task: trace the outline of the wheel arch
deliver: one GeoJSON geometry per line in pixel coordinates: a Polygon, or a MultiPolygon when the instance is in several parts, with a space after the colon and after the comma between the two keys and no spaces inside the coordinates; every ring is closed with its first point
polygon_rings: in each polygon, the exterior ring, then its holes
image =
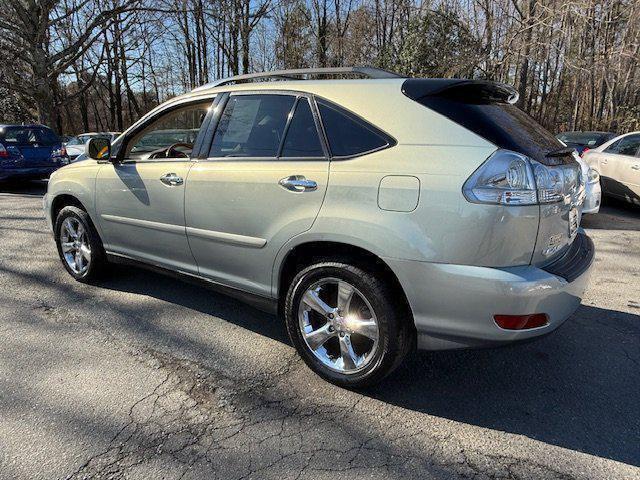
{"type": "Polygon", "coordinates": [[[75,196],[71,194],[67,193],[60,193],[54,197],[51,203],[51,217],[54,223],[60,211],[63,208],[67,206],[74,206],[79,208],[83,210],[88,213],[87,209],[79,199],[75,196]]]}
{"type": "Polygon", "coordinates": [[[411,316],[411,327],[415,330],[415,326],[413,322],[413,313],[408,299],[396,274],[381,257],[365,248],[348,243],[322,240],[313,240],[298,244],[290,249],[279,264],[277,269],[276,283],[276,297],[278,301],[278,312],[282,312],[286,295],[291,282],[297,273],[303,268],[315,262],[330,259],[345,259],[351,264],[372,272],[380,273],[389,281],[392,288],[397,294],[411,316]]]}
{"type": "Polygon", "coordinates": [[[99,225],[95,220],[89,208],[87,208],[86,202],[84,202],[76,195],[67,191],[62,191],[54,195],[51,201],[50,208],[51,222],[52,226],[55,226],[56,220],[59,213],[62,209],[68,206],[73,206],[79,208],[85,212],[86,212],[89,219],[102,241],[102,232],[99,225]]]}

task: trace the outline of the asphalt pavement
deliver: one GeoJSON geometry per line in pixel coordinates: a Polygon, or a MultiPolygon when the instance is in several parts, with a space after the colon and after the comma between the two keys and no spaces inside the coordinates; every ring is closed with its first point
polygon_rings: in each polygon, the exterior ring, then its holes
{"type": "Polygon", "coordinates": [[[164,478],[169,479],[366,479],[415,478],[640,479],[640,210],[620,204],[605,204],[602,213],[582,221],[597,247],[594,274],[582,306],[556,333],[534,342],[487,350],[420,353],[381,385],[364,392],[352,392],[328,384],[309,371],[294,351],[279,320],[207,289],[136,268],[119,266],[97,286],[75,283],[60,264],[40,207],[44,183],[0,187],[0,479],[164,478]]]}

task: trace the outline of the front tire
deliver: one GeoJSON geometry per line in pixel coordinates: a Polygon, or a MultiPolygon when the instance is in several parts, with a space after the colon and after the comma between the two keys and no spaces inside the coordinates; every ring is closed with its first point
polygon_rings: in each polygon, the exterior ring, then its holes
{"type": "Polygon", "coordinates": [[[77,281],[87,283],[95,280],[104,273],[106,266],[106,255],[100,238],[88,214],[83,210],[74,206],[68,206],[61,209],[57,216],[54,228],[54,233],[59,255],[63,265],[69,274],[77,281]]]}
{"type": "Polygon", "coordinates": [[[325,379],[337,385],[349,388],[360,388],[377,383],[399,366],[411,350],[412,340],[411,316],[404,301],[382,276],[350,264],[338,262],[323,262],[309,266],[298,273],[291,283],[285,302],[285,317],[289,337],[303,359],[312,370],[325,379]]]}

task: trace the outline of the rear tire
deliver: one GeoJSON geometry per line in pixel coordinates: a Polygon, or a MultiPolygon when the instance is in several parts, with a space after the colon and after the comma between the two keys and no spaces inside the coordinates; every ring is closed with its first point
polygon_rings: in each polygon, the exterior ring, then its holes
{"type": "Polygon", "coordinates": [[[326,261],[309,266],[298,273],[291,283],[287,294],[284,311],[289,337],[306,364],[321,377],[339,386],[350,388],[360,388],[375,384],[388,375],[402,363],[412,349],[413,343],[412,317],[406,303],[381,275],[347,263],[326,261]]]}
{"type": "Polygon", "coordinates": [[[54,228],[54,233],[59,255],[63,265],[69,274],[77,281],[87,283],[94,281],[104,274],[107,265],[106,256],[102,242],[87,212],[75,206],[68,206],[61,209],[57,216],[54,228]]]}

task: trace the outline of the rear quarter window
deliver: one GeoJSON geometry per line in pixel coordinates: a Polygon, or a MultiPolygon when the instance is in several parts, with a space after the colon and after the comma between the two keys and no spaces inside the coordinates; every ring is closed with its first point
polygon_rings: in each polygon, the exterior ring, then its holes
{"type": "Polygon", "coordinates": [[[318,107],[331,152],[332,157],[350,157],[365,154],[391,146],[395,144],[395,140],[377,128],[353,114],[325,100],[317,100],[318,107]]]}

